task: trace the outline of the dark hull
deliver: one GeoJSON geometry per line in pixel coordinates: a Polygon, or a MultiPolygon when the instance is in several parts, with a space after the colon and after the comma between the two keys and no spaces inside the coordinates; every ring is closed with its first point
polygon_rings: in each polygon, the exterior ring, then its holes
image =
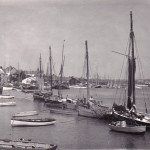
{"type": "Polygon", "coordinates": [[[35,91],[39,91],[38,90],[26,89],[22,89],[22,92],[27,93],[34,93],[35,91]]]}
{"type": "Polygon", "coordinates": [[[100,85],[98,85],[93,88],[102,88],[102,86],[100,85]]]}
{"type": "Polygon", "coordinates": [[[0,95],[2,95],[3,89],[3,87],[0,87],[0,95]]]}
{"type": "Polygon", "coordinates": [[[45,99],[43,95],[33,94],[33,99],[36,100],[43,101],[44,103],[45,99]]]}
{"type": "Polygon", "coordinates": [[[33,142],[30,140],[20,139],[20,141],[14,141],[6,139],[2,140],[0,140],[0,150],[11,150],[9,149],[18,150],[28,149],[41,150],[55,150],[57,149],[57,145],[52,144],[48,144],[40,143],[33,142]]]}
{"type": "Polygon", "coordinates": [[[140,125],[145,125],[147,130],[150,130],[150,121],[146,122],[143,121],[139,119],[138,120],[131,117],[129,117],[125,115],[120,115],[119,113],[115,112],[113,112],[113,117],[114,117],[118,120],[124,120],[128,122],[133,122],[133,121],[140,125]]]}
{"type": "MultiPolygon", "coordinates": [[[[43,148],[30,148],[30,149],[33,149],[33,150],[56,150],[57,149],[57,146],[53,146],[52,148],[44,149],[43,148]]],[[[13,150],[22,150],[27,148],[6,148],[6,147],[2,147],[0,146],[0,150],[10,150],[10,149],[13,149],[13,150]]],[[[29,149],[29,148],[28,149],[29,149]]]]}
{"type": "Polygon", "coordinates": [[[56,85],[51,88],[53,89],[69,89],[69,86],[64,85],[58,86],[60,85],[56,85]]]}
{"type": "Polygon", "coordinates": [[[46,98],[51,96],[51,94],[52,93],[48,92],[36,91],[38,92],[34,92],[33,95],[34,100],[37,100],[45,102],[46,100],[45,101],[46,98]]]}
{"type": "Polygon", "coordinates": [[[112,130],[110,131],[115,132],[127,134],[140,135],[144,135],[145,133],[146,132],[142,132],[138,133],[140,132],[130,133],[122,131],[118,131],[112,130]]]}
{"type": "Polygon", "coordinates": [[[63,104],[58,102],[59,103],[53,102],[47,102],[44,104],[48,107],[57,108],[63,108],[63,104]]]}

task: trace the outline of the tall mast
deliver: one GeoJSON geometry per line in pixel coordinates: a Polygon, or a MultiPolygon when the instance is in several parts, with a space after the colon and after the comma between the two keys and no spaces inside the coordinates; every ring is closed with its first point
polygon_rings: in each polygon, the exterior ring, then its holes
{"type": "Polygon", "coordinates": [[[89,89],[89,62],[88,51],[88,47],[87,40],[85,41],[86,51],[86,56],[87,70],[87,102],[89,99],[89,94],[90,96],[89,89]]]}
{"type": "Polygon", "coordinates": [[[20,82],[20,72],[19,61],[18,63],[18,76],[19,74],[18,78],[18,82],[20,82]]]}
{"type": "Polygon", "coordinates": [[[40,79],[42,77],[42,73],[41,66],[41,52],[40,55],[40,69],[39,67],[40,75],[40,79]]]}
{"type": "Polygon", "coordinates": [[[97,72],[97,83],[95,84],[99,85],[99,76],[97,72]]]}
{"type": "Polygon", "coordinates": [[[51,94],[52,92],[52,81],[53,83],[52,78],[52,60],[51,51],[51,47],[49,47],[49,56],[50,68],[50,77],[51,89],[51,94]]]}
{"type": "Polygon", "coordinates": [[[133,104],[135,104],[135,64],[134,49],[134,37],[133,26],[132,11],[130,13],[131,27],[130,34],[131,44],[132,56],[131,54],[132,60],[132,90],[133,94],[132,92],[133,96],[133,104]]]}
{"type": "Polygon", "coordinates": [[[135,64],[134,49],[134,36],[133,27],[132,12],[130,12],[130,40],[129,47],[128,62],[128,97],[127,106],[129,110],[130,110],[133,104],[135,104],[135,64]]]}
{"type": "Polygon", "coordinates": [[[64,45],[65,39],[63,42],[62,55],[62,59],[60,73],[59,72],[60,77],[59,82],[60,80],[58,91],[58,95],[62,94],[60,92],[60,86],[62,85],[62,81],[63,71],[64,61],[65,57],[63,56],[64,54],[64,45]]]}
{"type": "Polygon", "coordinates": [[[63,72],[64,60],[64,45],[65,39],[63,42],[62,55],[62,61],[61,65],[60,78],[60,84],[62,84],[62,80],[63,72]]]}

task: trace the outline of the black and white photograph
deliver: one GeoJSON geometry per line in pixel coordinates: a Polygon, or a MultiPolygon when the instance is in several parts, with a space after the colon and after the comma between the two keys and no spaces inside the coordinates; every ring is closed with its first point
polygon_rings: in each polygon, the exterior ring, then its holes
{"type": "Polygon", "coordinates": [[[44,150],[129,150],[137,150],[150,149],[150,0],[0,0],[0,101],[0,150],[21,150],[25,149],[44,150]]]}

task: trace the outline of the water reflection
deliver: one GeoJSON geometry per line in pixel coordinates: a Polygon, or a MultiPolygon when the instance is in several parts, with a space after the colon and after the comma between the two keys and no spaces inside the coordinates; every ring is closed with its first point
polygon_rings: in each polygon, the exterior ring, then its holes
{"type": "MultiPolygon", "coordinates": [[[[10,91],[6,94],[14,95],[17,106],[13,107],[0,107],[0,138],[18,139],[23,138],[31,139],[48,143],[58,144],[59,149],[114,149],[118,148],[118,149],[122,148],[123,149],[140,148],[142,149],[150,147],[150,132],[146,132],[145,135],[133,135],[121,133],[113,132],[109,129],[108,125],[108,121],[101,120],[75,116],[70,116],[58,114],[52,114],[49,112],[49,108],[44,105],[44,104],[37,101],[33,101],[33,97],[32,94],[26,94],[19,92],[14,91],[10,91]],[[33,117],[52,117],[57,120],[56,124],[51,126],[35,127],[17,127],[13,128],[11,127],[10,120],[13,114],[20,111],[28,111],[33,110],[39,111],[39,115],[33,117]]],[[[93,95],[99,92],[99,97],[105,96],[104,103],[112,105],[113,101],[111,97],[114,89],[96,89],[96,92],[92,90],[91,91],[93,95]]],[[[72,95],[74,98],[77,94],[79,90],[67,90],[63,91],[63,95],[72,95]]]]}

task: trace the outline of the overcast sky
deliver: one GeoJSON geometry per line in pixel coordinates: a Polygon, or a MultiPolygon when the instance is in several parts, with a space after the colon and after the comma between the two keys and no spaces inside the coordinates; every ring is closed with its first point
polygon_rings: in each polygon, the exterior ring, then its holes
{"type": "Polygon", "coordinates": [[[51,45],[53,58],[55,64],[55,68],[57,75],[60,69],[63,40],[65,40],[65,46],[64,53],[65,57],[64,74],[66,76],[70,76],[72,75],[80,77],[82,74],[85,51],[85,40],[88,40],[88,44],[90,64],[92,74],[98,74],[102,77],[116,78],[119,77],[120,71],[122,66],[123,58],[122,56],[112,53],[112,50],[124,53],[126,49],[130,30],[130,11],[133,11],[134,28],[135,36],[145,78],[150,78],[150,0],[0,0],[0,57],[1,55],[0,65],[7,67],[7,66],[11,65],[17,68],[19,62],[19,67],[24,70],[37,70],[39,57],[41,52],[42,57],[43,67],[46,69],[48,61],[49,49],[51,45]]]}

